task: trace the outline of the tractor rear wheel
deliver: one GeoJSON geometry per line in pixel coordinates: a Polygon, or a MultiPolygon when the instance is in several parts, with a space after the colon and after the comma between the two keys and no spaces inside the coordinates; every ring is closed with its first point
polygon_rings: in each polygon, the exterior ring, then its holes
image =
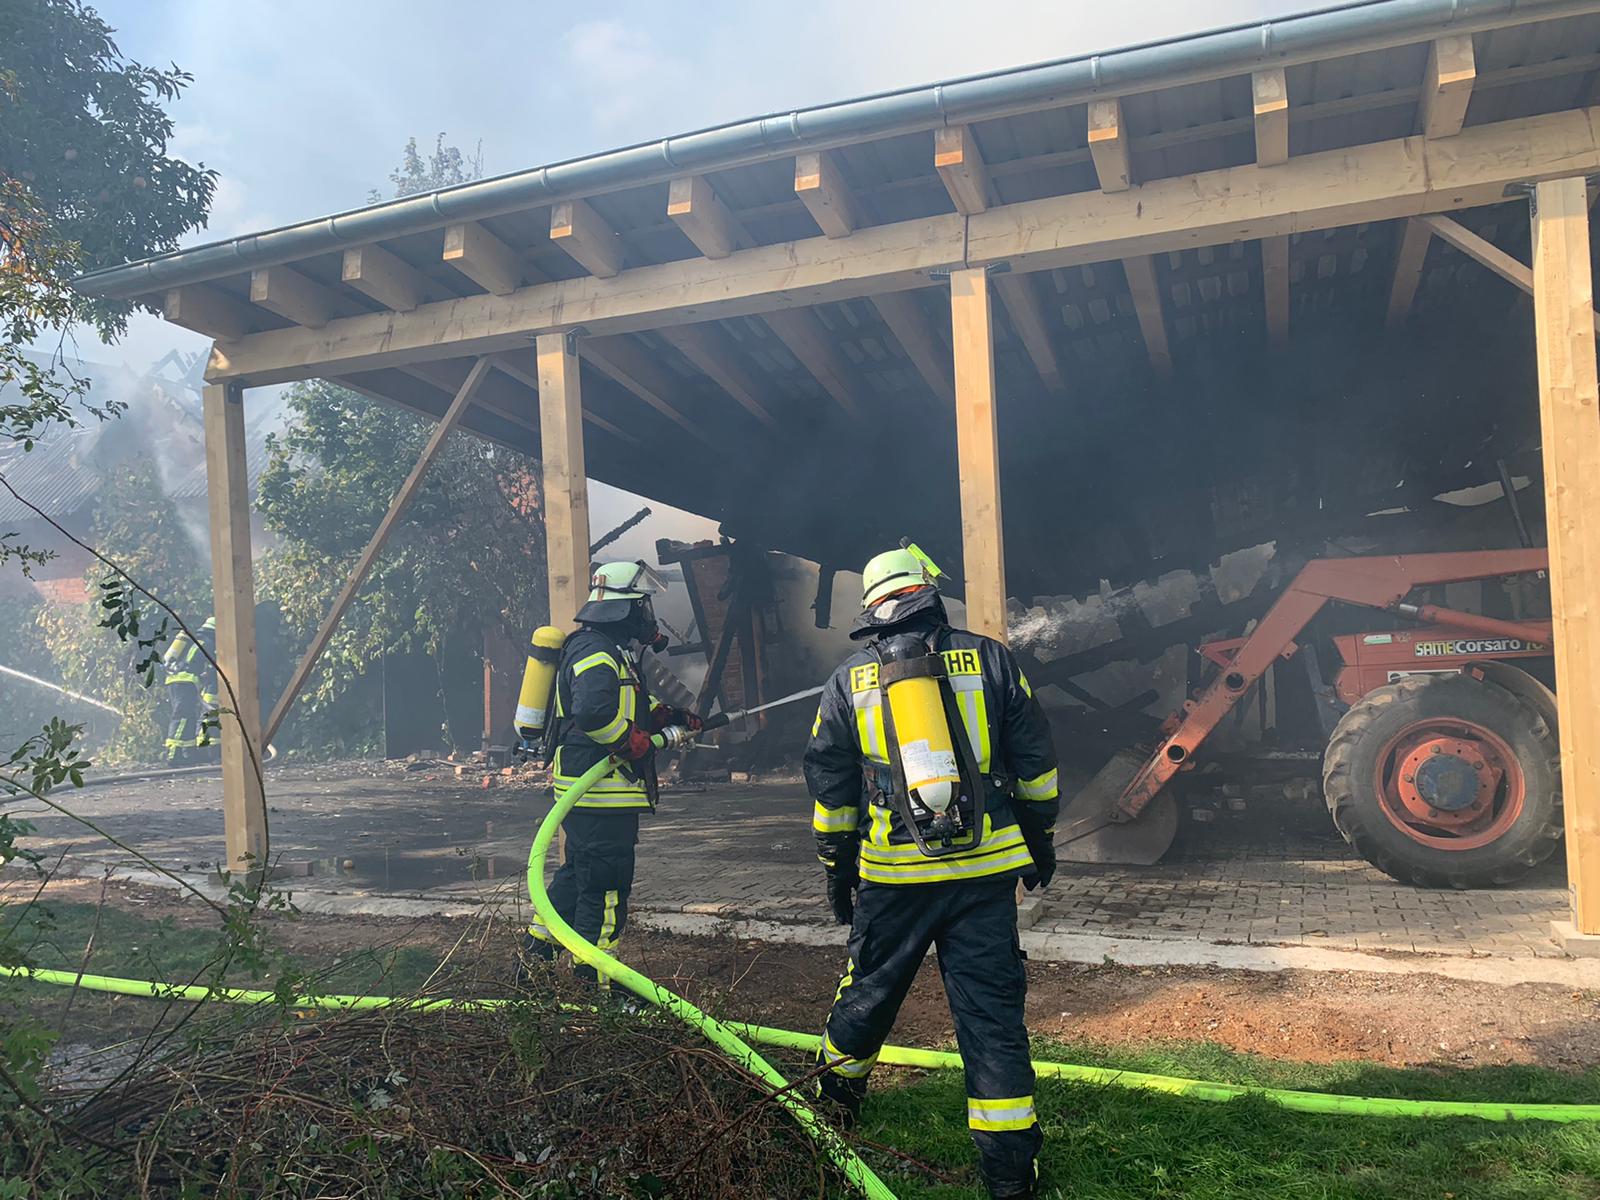
{"type": "Polygon", "coordinates": [[[1324,795],[1335,824],[1348,843],[1372,864],[1399,881],[1425,887],[1483,887],[1513,883],[1552,854],[1564,833],[1557,735],[1534,707],[1501,687],[1464,674],[1410,676],[1375,690],[1351,707],[1337,725],[1324,756],[1324,795]]]}

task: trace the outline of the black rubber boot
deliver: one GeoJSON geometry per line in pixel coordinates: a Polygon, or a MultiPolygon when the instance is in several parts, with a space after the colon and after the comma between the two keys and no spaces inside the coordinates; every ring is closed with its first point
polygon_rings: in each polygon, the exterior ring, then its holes
{"type": "Polygon", "coordinates": [[[980,1163],[979,1173],[988,1189],[991,1200],[1033,1200],[1038,1194],[1038,1175],[1037,1162],[1030,1164],[1028,1175],[1020,1178],[1014,1176],[1003,1179],[991,1176],[980,1163]]]}
{"type": "Polygon", "coordinates": [[[544,965],[553,962],[556,948],[549,943],[536,938],[525,930],[522,934],[517,960],[514,984],[520,991],[530,986],[537,971],[544,965]]]}
{"type": "Polygon", "coordinates": [[[851,1130],[858,1124],[867,1088],[867,1081],[848,1079],[829,1070],[818,1078],[817,1096],[819,1103],[819,1111],[844,1130],[851,1130]]]}

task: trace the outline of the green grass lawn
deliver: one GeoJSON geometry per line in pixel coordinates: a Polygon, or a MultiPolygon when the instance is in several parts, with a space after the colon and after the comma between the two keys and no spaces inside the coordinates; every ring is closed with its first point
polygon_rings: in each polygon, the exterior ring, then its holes
{"type": "MultiPolygon", "coordinates": [[[[1109,1200],[1154,1197],[1205,1200],[1251,1197],[1377,1200],[1600,1200],[1600,1125],[1496,1124],[1471,1120],[1368,1119],[1294,1114],[1258,1099],[1213,1104],[1124,1089],[1041,1080],[1036,1093],[1046,1138],[1044,1195],[1109,1200]]],[[[1034,1047],[1037,1058],[1280,1088],[1400,1097],[1492,1101],[1600,1103],[1600,1070],[1570,1074],[1525,1066],[1399,1071],[1356,1062],[1310,1065],[1239,1054],[1206,1043],[1132,1048],[1040,1042],[1034,1047]]],[[[980,1195],[965,1120],[965,1092],[960,1074],[883,1070],[868,1101],[861,1135],[918,1157],[961,1183],[941,1183],[882,1154],[870,1156],[902,1200],[952,1200],[980,1195]]],[[[89,970],[144,978],[185,979],[214,959],[219,941],[213,928],[183,926],[108,907],[98,917],[91,904],[51,903],[49,923],[32,913],[22,925],[37,965],[77,969],[92,928],[97,949],[89,970]]],[[[433,950],[391,947],[319,960],[326,990],[404,993],[419,988],[438,962],[433,950]]],[[[17,981],[0,981],[0,1004],[14,1011],[53,1007],[65,991],[17,981]]],[[[19,909],[0,906],[0,925],[16,921],[19,909]]],[[[260,987],[241,973],[231,982],[260,987]]]]}
{"type": "MultiPolygon", "coordinates": [[[[1186,1200],[1263,1197],[1369,1200],[1590,1200],[1600,1196],[1600,1125],[1498,1124],[1473,1120],[1373,1119],[1298,1115],[1256,1098],[1213,1104],[1124,1089],[1041,1080],[1035,1094],[1046,1138],[1043,1195],[1089,1200],[1182,1197],[1186,1200]]],[[[1040,1059],[1112,1066],[1156,1073],[1303,1090],[1422,1098],[1581,1103],[1600,1102],[1600,1071],[1568,1074],[1524,1066],[1438,1071],[1393,1070],[1357,1063],[1306,1065],[1237,1054],[1210,1044],[1132,1050],[1039,1042],[1034,1051],[1040,1059]]],[[[965,1091],[959,1074],[937,1073],[884,1080],[866,1108],[863,1137],[917,1154],[940,1171],[973,1181],[965,1186],[931,1183],[911,1169],[888,1167],[892,1186],[903,1200],[950,1200],[981,1195],[971,1168],[975,1158],[965,1127],[965,1091]]]]}

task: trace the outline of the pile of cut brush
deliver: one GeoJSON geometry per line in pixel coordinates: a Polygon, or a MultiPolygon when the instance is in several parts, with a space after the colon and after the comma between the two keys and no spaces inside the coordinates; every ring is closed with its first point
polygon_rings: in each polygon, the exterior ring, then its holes
{"type": "Polygon", "coordinates": [[[786,1112],[743,1070],[667,1016],[625,1013],[552,974],[526,1000],[495,1011],[393,1009],[244,1021],[224,1044],[212,1035],[95,1093],[43,1095],[33,1111],[46,1123],[22,1143],[0,1131],[0,1163],[30,1186],[20,1194],[255,1197],[530,1196],[566,1200],[582,1197],[785,1198],[842,1194],[838,1171],[786,1112]]]}

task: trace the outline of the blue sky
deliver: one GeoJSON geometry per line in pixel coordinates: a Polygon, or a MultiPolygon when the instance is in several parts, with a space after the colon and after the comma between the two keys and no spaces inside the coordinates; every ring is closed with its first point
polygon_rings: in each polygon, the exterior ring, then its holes
{"type": "MultiPolygon", "coordinates": [[[[760,113],[1284,14],[1313,6],[1313,0],[979,0],[813,0],[805,5],[707,0],[697,3],[626,2],[571,6],[504,0],[318,0],[102,0],[97,6],[127,55],[156,64],[175,62],[196,77],[172,112],[178,125],[173,151],[222,173],[210,226],[190,240],[209,241],[359,206],[386,181],[408,136],[429,143],[440,130],[466,150],[481,141],[486,170],[494,174],[760,113]]],[[[116,350],[82,346],[85,357],[142,366],[175,345],[198,349],[204,340],[143,317],[116,350]]]]}

